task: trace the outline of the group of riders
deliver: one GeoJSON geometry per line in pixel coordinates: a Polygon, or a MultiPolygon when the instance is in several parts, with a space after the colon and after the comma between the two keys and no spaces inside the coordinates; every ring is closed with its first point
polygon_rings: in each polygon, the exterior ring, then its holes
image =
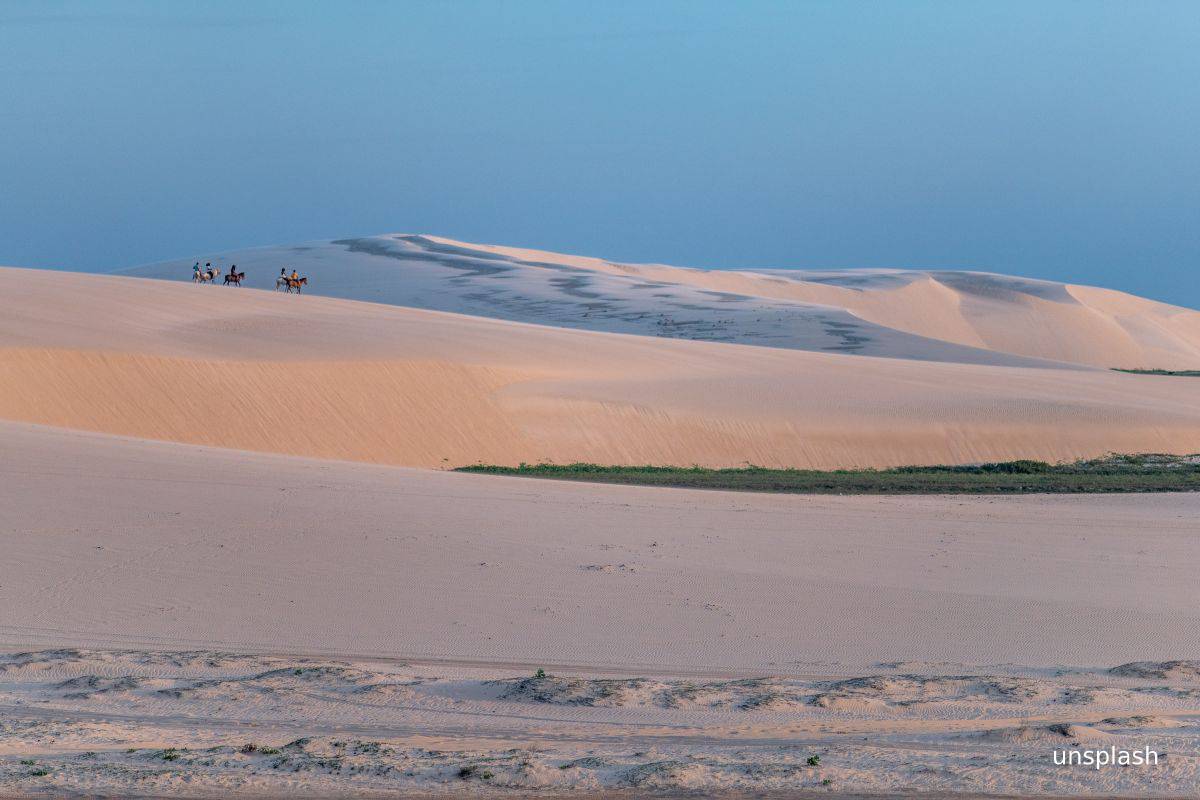
{"type": "MultiPolygon", "coordinates": [[[[286,289],[289,293],[293,291],[300,293],[302,286],[307,284],[308,280],[307,276],[300,276],[294,268],[289,275],[285,267],[280,269],[280,274],[276,281],[276,289],[286,289]]],[[[211,262],[206,262],[203,269],[198,261],[193,265],[193,282],[201,283],[214,282],[220,274],[219,268],[212,266],[211,262]]],[[[245,275],[245,271],[239,272],[234,263],[230,268],[229,273],[224,275],[224,284],[240,286],[245,275]]]]}

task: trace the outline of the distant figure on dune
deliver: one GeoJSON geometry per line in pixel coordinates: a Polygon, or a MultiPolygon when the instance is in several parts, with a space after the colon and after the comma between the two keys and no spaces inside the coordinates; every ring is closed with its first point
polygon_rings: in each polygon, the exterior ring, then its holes
{"type": "Polygon", "coordinates": [[[307,284],[307,277],[301,277],[295,269],[293,269],[290,276],[286,273],[286,267],[281,269],[281,273],[276,282],[276,289],[285,288],[290,294],[293,290],[300,294],[302,286],[307,284]]]}
{"type": "Polygon", "coordinates": [[[217,270],[212,267],[210,262],[206,262],[204,270],[200,269],[198,261],[193,267],[193,281],[200,283],[213,282],[217,276],[217,270]]]}
{"type": "Polygon", "coordinates": [[[224,281],[225,285],[233,284],[240,287],[245,274],[244,272],[238,272],[235,263],[230,268],[230,273],[226,275],[224,281]]]}

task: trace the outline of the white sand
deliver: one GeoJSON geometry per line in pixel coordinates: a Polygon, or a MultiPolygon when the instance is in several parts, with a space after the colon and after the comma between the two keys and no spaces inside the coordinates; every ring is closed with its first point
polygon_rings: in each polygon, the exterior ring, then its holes
{"type": "MultiPolygon", "coordinates": [[[[654,265],[633,265],[532,250],[465,243],[434,236],[391,235],[235,251],[210,259],[223,269],[235,262],[250,286],[270,289],[283,264],[312,276],[309,290],[317,294],[569,327],[840,353],[974,363],[1017,364],[1040,358],[1106,367],[1200,368],[1200,312],[1103,289],[978,272],[913,270],[700,270],[654,265]]],[[[190,281],[193,258],[131,269],[131,275],[190,281]]]]}

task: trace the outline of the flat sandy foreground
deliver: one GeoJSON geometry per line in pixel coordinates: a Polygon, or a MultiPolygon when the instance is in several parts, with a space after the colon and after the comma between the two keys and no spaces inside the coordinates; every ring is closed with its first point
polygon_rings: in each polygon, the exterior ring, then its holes
{"type": "Polygon", "coordinates": [[[1099,455],[1107,451],[1200,451],[1199,383],[1063,364],[1005,365],[851,355],[563,329],[342,300],[124,278],[0,270],[0,736],[0,795],[200,797],[515,794],[580,797],[687,793],[841,797],[863,794],[1194,796],[1200,793],[1200,661],[1198,516],[1200,496],[821,497],[740,494],[534,481],[427,470],[476,461],[562,460],[833,466],[1099,455]],[[1056,767],[1054,749],[1156,749],[1154,767],[1056,767]]]}
{"type": "Polygon", "coordinates": [[[237,452],[4,423],[0,464],[7,500],[0,508],[0,639],[14,646],[0,661],[0,790],[192,796],[508,792],[796,791],[885,793],[914,789],[960,793],[1194,795],[1200,780],[1200,663],[1159,663],[1197,652],[1200,636],[1194,577],[1200,562],[1196,495],[1081,497],[833,497],[769,496],[532,481],[237,452]],[[1055,747],[1152,747],[1161,753],[1158,767],[1067,768],[1052,764],[1055,747]]]}

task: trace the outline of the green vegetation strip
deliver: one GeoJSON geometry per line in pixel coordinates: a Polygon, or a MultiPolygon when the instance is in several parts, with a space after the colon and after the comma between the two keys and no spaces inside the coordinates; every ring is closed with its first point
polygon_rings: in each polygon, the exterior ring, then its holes
{"type": "Polygon", "coordinates": [[[1200,370],[1175,370],[1153,369],[1141,369],[1111,368],[1115,371],[1126,373],[1135,374],[1168,376],[1187,377],[1200,377],[1200,370]]]}
{"type": "Polygon", "coordinates": [[[511,467],[477,464],[456,469],[461,472],[635,485],[787,493],[842,494],[912,494],[973,493],[987,494],[1172,492],[1200,490],[1200,456],[1116,455],[1094,460],[1055,464],[1028,460],[961,466],[913,466],[884,469],[863,469],[824,471],[754,467],[715,469],[696,467],[640,466],[606,466],[582,463],[562,465],[544,463],[511,467]]]}

